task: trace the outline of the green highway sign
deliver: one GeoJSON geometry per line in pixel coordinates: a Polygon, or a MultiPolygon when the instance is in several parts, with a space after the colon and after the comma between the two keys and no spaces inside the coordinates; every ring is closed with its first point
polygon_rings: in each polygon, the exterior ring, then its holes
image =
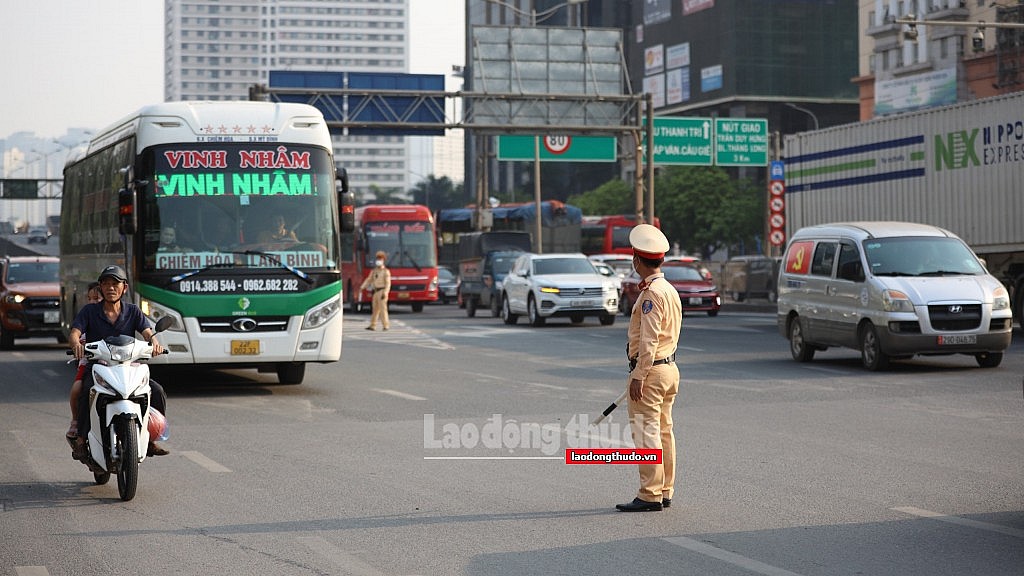
{"type": "Polygon", "coordinates": [[[769,147],[768,124],[767,119],[741,118],[715,118],[715,164],[722,166],[766,166],[768,162],[768,151],[769,147]]]}
{"type": "Polygon", "coordinates": [[[713,124],[711,118],[687,117],[655,117],[653,143],[654,149],[653,159],[655,164],[686,165],[712,165],[713,124]]]}
{"type": "Polygon", "coordinates": [[[499,135],[497,141],[497,160],[502,161],[533,161],[535,157],[535,145],[539,145],[540,161],[610,162],[616,161],[616,138],[612,136],[590,136],[544,135],[537,139],[533,136],[513,135],[499,135]]]}
{"type": "Polygon", "coordinates": [[[0,185],[0,196],[9,199],[34,199],[38,198],[39,186],[38,181],[34,179],[3,179],[0,185]]]}

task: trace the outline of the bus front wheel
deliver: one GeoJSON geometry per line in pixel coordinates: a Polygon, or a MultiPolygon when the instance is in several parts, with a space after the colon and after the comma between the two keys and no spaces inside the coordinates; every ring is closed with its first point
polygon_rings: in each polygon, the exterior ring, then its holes
{"type": "Polygon", "coordinates": [[[276,370],[280,384],[289,385],[294,385],[301,384],[304,378],[305,367],[305,363],[281,363],[277,365],[276,370]]]}

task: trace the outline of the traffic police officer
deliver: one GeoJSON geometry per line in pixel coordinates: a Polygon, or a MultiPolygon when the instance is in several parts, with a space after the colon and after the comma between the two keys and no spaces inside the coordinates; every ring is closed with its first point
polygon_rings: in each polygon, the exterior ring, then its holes
{"type": "Polygon", "coordinates": [[[660,269],[670,244],[660,229],[648,224],[640,224],[633,228],[629,237],[633,250],[633,266],[643,280],[639,287],[641,292],[632,310],[628,332],[627,356],[630,364],[628,410],[634,444],[639,449],[662,449],[662,464],[639,464],[640,488],[633,502],[616,505],[617,510],[628,512],[659,511],[671,505],[675,476],[675,442],[671,412],[678,390],[680,377],[675,358],[682,319],[682,305],[676,289],[666,280],[660,269]]]}
{"type": "Polygon", "coordinates": [[[362,283],[360,290],[371,288],[373,292],[371,300],[371,318],[366,330],[375,330],[376,322],[380,320],[383,330],[389,330],[388,302],[391,285],[391,274],[385,265],[387,253],[379,250],[376,254],[375,267],[362,283]]]}

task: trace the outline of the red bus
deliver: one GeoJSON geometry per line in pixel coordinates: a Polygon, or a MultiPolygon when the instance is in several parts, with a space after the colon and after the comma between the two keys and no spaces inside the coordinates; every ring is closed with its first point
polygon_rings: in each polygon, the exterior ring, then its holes
{"type": "Polygon", "coordinates": [[[359,290],[360,285],[372,269],[377,250],[388,253],[387,266],[390,270],[392,282],[389,303],[409,304],[414,312],[421,312],[425,303],[437,301],[438,295],[437,258],[435,221],[428,208],[421,205],[368,205],[355,209],[355,228],[351,251],[346,249],[342,263],[342,280],[349,308],[356,313],[370,304],[372,292],[359,290]]]}
{"type": "MultiPolygon", "coordinates": [[[[581,250],[585,255],[610,254],[633,254],[629,239],[630,230],[638,223],[635,215],[611,215],[609,216],[583,216],[581,230],[581,250]]],[[[660,229],[660,221],[656,216],[653,224],[660,229]]]]}

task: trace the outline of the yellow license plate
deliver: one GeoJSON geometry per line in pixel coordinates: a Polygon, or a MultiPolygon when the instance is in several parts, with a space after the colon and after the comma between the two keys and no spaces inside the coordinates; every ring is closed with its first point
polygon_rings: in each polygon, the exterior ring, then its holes
{"type": "Polygon", "coordinates": [[[400,299],[409,299],[411,295],[410,294],[409,292],[398,292],[397,294],[397,298],[400,299]]]}
{"type": "Polygon", "coordinates": [[[259,355],[259,340],[231,340],[231,355],[259,355]]]}

